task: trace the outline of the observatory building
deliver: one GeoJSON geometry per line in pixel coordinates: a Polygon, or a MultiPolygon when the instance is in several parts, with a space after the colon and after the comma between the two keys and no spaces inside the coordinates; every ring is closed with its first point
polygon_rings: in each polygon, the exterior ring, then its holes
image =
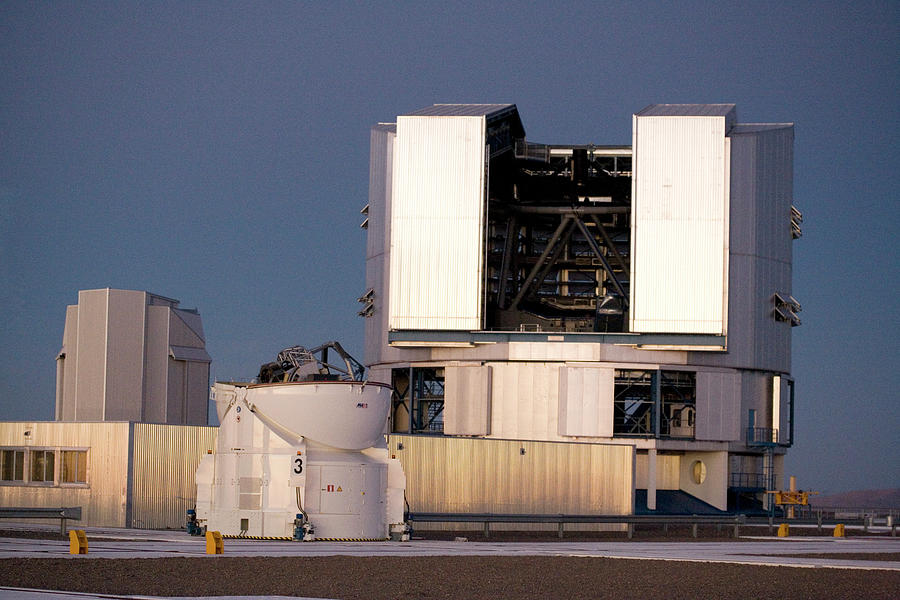
{"type": "Polygon", "coordinates": [[[178,308],[179,301],[143,291],[111,289],[79,290],[78,303],[67,307],[62,349],[57,357],[56,421],[134,421],[173,424],[207,425],[210,356],[206,350],[201,318],[197,310],[178,308]]]}
{"type": "Polygon", "coordinates": [[[393,384],[389,446],[405,468],[410,511],[448,512],[616,514],[763,508],[766,489],[776,489],[783,475],[783,454],[792,442],[791,328],[800,324],[791,288],[792,240],[800,236],[801,215],[792,205],[793,124],[739,124],[734,104],[652,105],[634,114],[631,146],[544,144],[529,141],[514,104],[439,104],[397,117],[396,123],[378,124],[371,131],[370,192],[363,225],[367,230],[366,290],[360,300],[365,321],[365,357],[370,380],[393,384]]]}

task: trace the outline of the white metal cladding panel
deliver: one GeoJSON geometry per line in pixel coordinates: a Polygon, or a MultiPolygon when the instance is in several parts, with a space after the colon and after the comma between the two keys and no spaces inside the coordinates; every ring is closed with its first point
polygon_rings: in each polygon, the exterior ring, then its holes
{"type": "Polygon", "coordinates": [[[148,306],[147,311],[147,355],[145,363],[145,396],[143,421],[150,422],[165,422],[167,411],[166,401],[168,380],[169,316],[169,308],[164,306],[148,306]]]}
{"type": "Polygon", "coordinates": [[[731,133],[729,272],[728,353],[715,357],[708,355],[704,358],[704,364],[720,366],[790,372],[790,325],[773,320],[772,312],[772,294],[778,290],[791,294],[791,240],[789,218],[792,194],[792,164],[793,130],[791,125],[738,125],[731,133]]]}
{"type": "Polygon", "coordinates": [[[390,329],[476,330],[481,326],[482,260],[484,204],[484,117],[398,117],[393,179],[390,264],[390,329]]]}
{"type": "MultiPolygon", "coordinates": [[[[55,449],[88,449],[87,486],[59,486],[49,487],[6,485],[0,486],[0,506],[49,507],[82,506],[82,520],[77,522],[77,526],[125,527],[129,424],[121,422],[6,422],[0,424],[0,446],[29,447],[55,449]],[[31,429],[31,435],[26,438],[24,432],[31,429]],[[32,440],[28,445],[23,442],[27,439],[32,440]]],[[[57,459],[56,471],[61,468],[57,459]]],[[[46,519],[34,522],[47,523],[46,519]]]]}
{"type": "Polygon", "coordinates": [[[757,218],[755,253],[758,257],[756,271],[756,300],[753,325],[757,333],[757,358],[753,367],[789,373],[791,362],[791,326],[787,323],[775,321],[772,315],[772,296],[775,292],[791,295],[792,238],[790,231],[790,208],[792,203],[793,151],[793,130],[791,126],[779,129],[766,129],[753,134],[756,139],[756,201],[759,208],[757,218]]]}
{"type": "Polygon", "coordinates": [[[614,390],[614,368],[561,367],[559,374],[559,418],[558,433],[563,436],[613,437],[614,390]]]}
{"type": "Polygon", "coordinates": [[[78,359],[76,366],[76,404],[75,419],[82,421],[98,421],[104,418],[103,400],[105,396],[107,327],[108,290],[84,290],[79,292],[77,346],[76,352],[78,359]]]}
{"type": "Polygon", "coordinates": [[[128,526],[145,529],[183,528],[187,509],[194,508],[196,500],[195,472],[202,456],[215,449],[218,427],[166,425],[135,423],[134,430],[132,521],[128,526]]]}
{"type": "Polygon", "coordinates": [[[631,330],[637,332],[706,333],[721,334],[726,331],[728,188],[728,147],[724,117],[642,117],[634,116],[634,155],[631,298],[631,330]]]}
{"type": "Polygon", "coordinates": [[[633,503],[633,447],[582,443],[562,443],[425,436],[394,435],[389,438],[389,451],[401,461],[407,480],[406,495],[411,512],[455,512],[573,514],[631,514],[633,503]],[[402,441],[403,450],[397,449],[402,441]]]}
{"type": "Polygon", "coordinates": [[[491,436],[497,438],[510,438],[540,440],[563,440],[558,431],[558,419],[559,365],[552,363],[492,363],[492,391],[491,436]]]}
{"type": "Polygon", "coordinates": [[[391,184],[394,142],[396,137],[396,132],[389,130],[382,126],[376,126],[371,130],[370,141],[370,151],[368,211],[369,224],[367,231],[367,258],[386,253],[389,224],[385,222],[387,204],[391,198],[391,184]]]}
{"type": "Polygon", "coordinates": [[[736,441],[741,439],[741,377],[739,373],[704,372],[697,373],[696,425],[695,440],[736,441]]]}
{"type": "Polygon", "coordinates": [[[370,163],[368,227],[367,233],[366,290],[374,290],[374,311],[371,317],[365,318],[364,363],[369,365],[382,362],[384,352],[388,345],[388,277],[389,258],[391,185],[394,143],[396,136],[396,126],[390,128],[384,124],[372,128],[370,142],[370,163]]]}
{"type": "Polygon", "coordinates": [[[445,371],[444,431],[448,435],[490,435],[491,405],[491,366],[446,366],[445,371]]]}
{"type": "Polygon", "coordinates": [[[66,319],[64,329],[64,346],[66,353],[62,386],[62,404],[61,419],[72,422],[76,417],[77,345],[77,337],[79,310],[77,305],[69,305],[66,311],[66,319]]]}
{"type": "Polygon", "coordinates": [[[778,429],[778,442],[787,442],[790,435],[789,429],[790,423],[790,394],[789,379],[777,375],[772,377],[772,426],[778,429]]]}
{"type": "Polygon", "coordinates": [[[108,303],[107,316],[109,329],[107,338],[105,383],[106,399],[103,420],[120,421],[138,421],[142,419],[142,404],[144,385],[145,339],[146,326],[145,322],[146,292],[110,289],[108,293],[108,303]]]}

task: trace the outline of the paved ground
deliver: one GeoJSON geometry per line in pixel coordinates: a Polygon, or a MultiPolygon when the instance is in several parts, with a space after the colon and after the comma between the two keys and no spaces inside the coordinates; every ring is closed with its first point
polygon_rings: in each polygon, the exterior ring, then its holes
{"type": "MultiPolygon", "coordinates": [[[[474,541],[463,542],[420,540],[405,542],[321,542],[309,543],[224,539],[225,556],[262,557],[369,556],[390,557],[435,556],[532,556],[599,557],[760,564],[788,566],[881,569],[900,571],[900,538],[855,536],[847,538],[812,537],[759,538],[751,545],[741,541],[664,542],[607,541],[603,542],[496,542],[474,541]],[[886,560],[859,560],[850,555],[885,555],[886,560]]],[[[87,528],[89,554],[80,556],[70,556],[68,542],[57,540],[0,537],[0,558],[126,558],[205,557],[205,539],[177,532],[87,528]]]]}
{"type": "Polygon", "coordinates": [[[204,540],[178,532],[88,528],[89,555],[70,556],[67,540],[5,537],[0,529],[0,587],[0,600],[83,600],[90,598],[207,597],[248,597],[227,595],[252,594],[262,597],[296,597],[364,600],[434,598],[473,600],[527,598],[703,598],[717,599],[774,597],[790,589],[792,598],[896,598],[900,583],[900,538],[862,536],[840,539],[821,537],[710,539],[703,541],[538,541],[520,542],[415,540],[407,543],[304,543],[225,539],[225,556],[206,556],[204,540]],[[37,593],[21,588],[39,588],[37,593]]]}

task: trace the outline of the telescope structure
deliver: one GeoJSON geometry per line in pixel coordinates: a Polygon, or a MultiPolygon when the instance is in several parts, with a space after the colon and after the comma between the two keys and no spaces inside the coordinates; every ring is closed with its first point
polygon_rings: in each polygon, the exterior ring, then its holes
{"type": "Polygon", "coordinates": [[[391,389],[387,385],[355,379],[350,359],[343,375],[332,374],[328,365],[305,350],[305,356],[291,364],[290,355],[283,361],[262,366],[261,374],[282,378],[278,382],[248,383],[215,383],[213,394],[220,423],[216,450],[202,458],[196,473],[197,499],[196,517],[198,527],[221,532],[225,536],[313,539],[377,540],[390,538],[391,531],[403,532],[405,478],[399,461],[389,456],[384,431],[391,404],[391,389]]]}

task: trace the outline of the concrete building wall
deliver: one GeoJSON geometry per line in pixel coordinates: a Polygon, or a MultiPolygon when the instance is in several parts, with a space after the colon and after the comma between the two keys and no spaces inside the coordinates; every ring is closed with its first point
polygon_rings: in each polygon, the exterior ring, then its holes
{"type": "Polygon", "coordinates": [[[727,510],[728,466],[728,452],[685,452],[680,461],[679,470],[679,488],[721,510],[727,510]],[[695,470],[695,463],[701,463],[706,475],[699,482],[695,470]]]}

